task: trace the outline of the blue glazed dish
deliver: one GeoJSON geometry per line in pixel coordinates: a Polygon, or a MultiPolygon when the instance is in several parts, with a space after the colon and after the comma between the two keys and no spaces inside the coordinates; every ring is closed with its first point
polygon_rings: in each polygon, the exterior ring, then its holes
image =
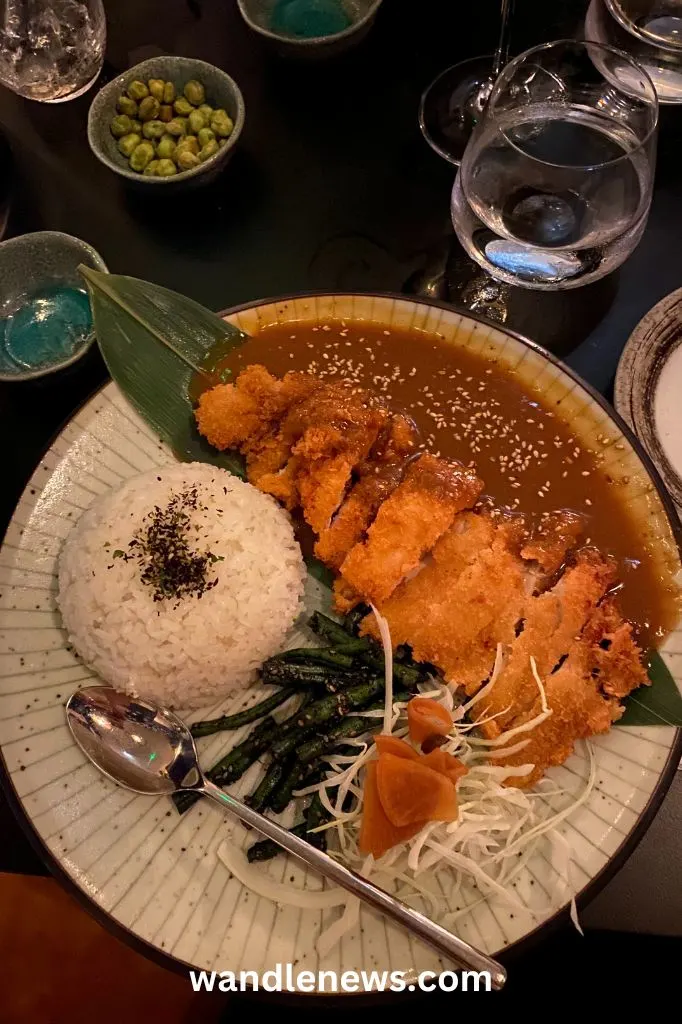
{"type": "Polygon", "coordinates": [[[107,267],[97,252],[84,241],[60,232],[45,231],[18,236],[0,244],[0,381],[19,381],[37,378],[60,370],[76,362],[90,347],[95,339],[85,286],[77,268],[81,263],[106,273],[107,267]]]}

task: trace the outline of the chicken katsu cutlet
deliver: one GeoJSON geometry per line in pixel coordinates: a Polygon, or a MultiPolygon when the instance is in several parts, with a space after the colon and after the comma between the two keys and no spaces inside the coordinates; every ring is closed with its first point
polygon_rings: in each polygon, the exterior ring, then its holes
{"type": "Polygon", "coordinates": [[[280,424],[289,410],[316,392],[321,387],[318,381],[306,374],[293,372],[278,380],[263,366],[256,364],[245,367],[234,383],[217,385],[200,396],[195,416],[199,432],[218,450],[235,449],[245,455],[249,481],[257,485],[260,478],[266,474],[277,471],[286,463],[291,447],[290,439],[281,435],[280,424]]]}
{"type": "MultiPolygon", "coordinates": [[[[590,614],[579,634],[570,641],[564,660],[558,668],[545,679],[545,695],[551,714],[525,734],[527,745],[510,756],[503,758],[503,764],[515,766],[530,764],[534,766],[531,775],[509,779],[507,784],[525,789],[540,779],[548,767],[561,764],[572,754],[575,742],[579,739],[606,732],[625,710],[619,699],[641,685],[647,685],[649,681],[632,634],[632,625],[623,621],[613,598],[607,597],[590,614]]],[[[542,715],[542,700],[539,694],[527,709],[512,719],[509,728],[521,726],[542,715]]]]}
{"type": "Polygon", "coordinates": [[[526,710],[537,697],[537,687],[529,658],[534,657],[540,678],[544,679],[550,675],[566,656],[575,637],[579,636],[589,618],[615,579],[615,564],[594,549],[584,548],[577,553],[575,564],[568,568],[553,588],[527,600],[522,611],[521,631],[511,645],[508,661],[492,689],[477,707],[477,718],[482,719],[481,729],[486,737],[495,738],[509,727],[516,716],[526,710]]]}
{"type": "MultiPolygon", "coordinates": [[[[485,739],[502,744],[506,733],[538,720],[523,736],[528,744],[505,758],[502,745],[491,746],[493,762],[534,766],[527,776],[510,778],[508,785],[531,786],[550,765],[563,763],[577,739],[607,730],[622,712],[621,700],[647,680],[640,649],[611,592],[616,581],[616,563],[593,547],[581,545],[585,518],[567,510],[546,513],[535,523],[495,507],[491,499],[481,497],[483,483],[472,468],[422,451],[416,427],[408,417],[391,410],[371,391],[291,371],[279,380],[260,365],[247,366],[233,384],[220,385],[201,396],[196,414],[199,431],[218,448],[236,448],[246,456],[248,480],[292,510],[298,508],[317,535],[315,554],[339,574],[334,589],[336,609],[344,613],[358,604],[373,604],[387,621],[393,645],[409,645],[416,661],[435,665],[447,682],[470,698],[479,695],[471,713],[485,739]],[[505,652],[503,667],[491,684],[490,680],[499,645],[505,652]],[[544,714],[538,678],[550,712],[544,714]]],[[[376,617],[369,613],[361,623],[361,632],[379,639],[376,617]]]]}
{"type": "MultiPolygon", "coordinates": [[[[437,665],[449,682],[475,691],[491,673],[498,643],[511,643],[515,635],[515,626],[523,611],[527,584],[525,568],[518,554],[524,535],[524,520],[517,516],[498,521],[486,511],[467,511],[457,514],[452,525],[435,545],[429,558],[412,578],[406,579],[379,608],[388,623],[394,644],[410,644],[415,660],[437,665]]],[[[380,638],[374,615],[368,615],[361,625],[361,632],[380,638]]]]}
{"type": "Polygon", "coordinates": [[[418,433],[412,421],[400,414],[393,414],[378,435],[366,459],[356,466],[354,476],[356,481],[349,491],[344,502],[328,526],[321,531],[315,547],[315,554],[328,566],[338,571],[346,555],[364,536],[382,504],[393,492],[401,482],[409,460],[417,451],[418,433]]]}
{"type": "Polygon", "coordinates": [[[451,525],[457,513],[472,506],[481,492],[483,485],[474,472],[453,461],[423,454],[408,465],[401,483],[383,503],[367,533],[367,539],[355,545],[341,564],[340,573],[343,581],[365,601],[381,605],[407,576],[418,568],[422,559],[451,525]]]}
{"type": "Polygon", "coordinates": [[[279,497],[279,475],[290,481],[290,491],[286,503],[288,507],[301,506],[306,521],[318,534],[327,529],[351,485],[353,472],[367,457],[374,443],[390,418],[388,410],[381,405],[371,403],[365,394],[353,392],[347,385],[326,386],[292,407],[281,425],[280,436],[291,445],[289,459],[280,471],[260,478],[259,487],[279,497]]]}

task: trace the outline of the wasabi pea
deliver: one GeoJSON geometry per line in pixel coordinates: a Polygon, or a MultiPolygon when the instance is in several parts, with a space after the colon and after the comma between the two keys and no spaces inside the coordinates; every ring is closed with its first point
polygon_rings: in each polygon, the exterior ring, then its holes
{"type": "Polygon", "coordinates": [[[200,162],[199,157],[187,148],[186,148],[176,151],[176,163],[179,170],[183,171],[192,169],[198,166],[200,162]]]}
{"type": "Polygon", "coordinates": [[[142,142],[140,135],[135,133],[131,133],[122,137],[118,143],[118,149],[125,157],[130,157],[134,149],[142,142]]]}
{"type": "Polygon", "coordinates": [[[189,135],[184,137],[178,142],[176,152],[176,158],[180,151],[187,150],[193,154],[198,155],[200,147],[197,137],[192,135],[189,135]]]}
{"type": "Polygon", "coordinates": [[[155,176],[157,172],[160,162],[158,159],[154,159],[147,165],[143,172],[144,176],[155,176]]]}
{"type": "Polygon", "coordinates": [[[140,80],[135,80],[130,83],[126,90],[129,97],[134,100],[139,102],[149,96],[149,90],[146,84],[140,80]]]}
{"type": "Polygon", "coordinates": [[[144,122],[157,119],[160,111],[160,105],[157,99],[151,96],[148,96],[140,102],[139,109],[139,119],[144,122]]]}
{"type": "Polygon", "coordinates": [[[201,82],[194,80],[189,80],[184,87],[184,95],[189,103],[196,107],[199,106],[205,102],[205,89],[201,82]]]}
{"type": "Polygon", "coordinates": [[[217,136],[225,138],[229,137],[234,129],[234,125],[232,120],[224,109],[216,109],[211,118],[210,127],[217,136]]]}
{"type": "Polygon", "coordinates": [[[182,97],[178,97],[173,104],[174,110],[177,115],[187,117],[192,112],[193,108],[186,98],[182,97]]]}
{"type": "Polygon", "coordinates": [[[214,110],[210,105],[204,103],[197,108],[203,114],[205,118],[207,123],[209,122],[214,110]]]}
{"type": "Polygon", "coordinates": [[[190,131],[196,134],[201,130],[206,127],[208,122],[202,113],[198,110],[193,110],[188,118],[188,123],[190,131]]]}
{"type": "Polygon", "coordinates": [[[138,113],[138,106],[136,102],[127,95],[121,95],[117,102],[117,108],[120,113],[128,116],[131,118],[136,118],[138,113]]]}
{"type": "Polygon", "coordinates": [[[202,128],[197,134],[199,145],[202,148],[208,144],[208,143],[216,140],[215,133],[209,128],[202,128]]]}
{"type": "Polygon", "coordinates": [[[131,128],[131,132],[142,135],[142,123],[138,120],[134,119],[130,121],[132,126],[131,128]]]}
{"type": "Polygon", "coordinates": [[[173,161],[169,159],[161,159],[156,172],[156,176],[163,177],[173,175],[177,173],[177,169],[173,161]]]}
{"type": "Polygon", "coordinates": [[[215,139],[206,143],[201,149],[199,153],[199,161],[203,162],[209,159],[218,151],[219,147],[218,143],[215,139]]]}
{"type": "Polygon", "coordinates": [[[173,159],[176,151],[176,143],[174,138],[166,133],[159,141],[156,146],[156,154],[161,159],[173,159]]]}
{"type": "Polygon", "coordinates": [[[174,114],[173,110],[172,105],[168,104],[161,104],[159,114],[159,118],[162,122],[169,123],[173,118],[174,114]]]}
{"type": "Polygon", "coordinates": [[[171,82],[166,82],[164,86],[163,103],[167,105],[172,105],[176,97],[176,90],[174,84],[171,82]]]}
{"type": "Polygon", "coordinates": [[[160,140],[165,134],[166,125],[161,120],[153,120],[147,122],[144,124],[142,133],[145,138],[151,140],[160,140]]]}
{"type": "Polygon", "coordinates": [[[134,170],[139,172],[144,171],[147,166],[155,158],[154,148],[151,142],[143,141],[137,145],[130,156],[130,167],[134,170]]]}
{"type": "Polygon", "coordinates": [[[164,101],[165,81],[161,79],[151,79],[147,82],[149,94],[155,98],[162,104],[164,101]]]}
{"type": "Polygon", "coordinates": [[[122,114],[123,115],[118,115],[112,120],[110,128],[112,135],[116,138],[120,138],[133,132],[133,122],[129,116],[122,114]]]}
{"type": "Polygon", "coordinates": [[[176,117],[166,124],[166,132],[172,136],[177,137],[184,136],[186,133],[186,129],[185,122],[180,118],[176,117]]]}

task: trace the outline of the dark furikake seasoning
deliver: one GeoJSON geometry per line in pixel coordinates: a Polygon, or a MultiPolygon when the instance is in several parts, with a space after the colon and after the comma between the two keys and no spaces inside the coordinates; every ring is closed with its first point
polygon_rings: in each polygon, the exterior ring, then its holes
{"type": "Polygon", "coordinates": [[[200,503],[198,489],[194,486],[172,496],[164,508],[158,505],[143,518],[143,524],[128,545],[128,553],[114,552],[114,557],[119,556],[127,560],[135,559],[141,568],[140,581],[152,588],[154,602],[191,597],[201,598],[204,593],[214,588],[218,582],[218,577],[210,578],[212,566],[224,559],[208,550],[197,549],[202,530],[200,525],[192,520],[191,513],[209,510],[200,503]]]}

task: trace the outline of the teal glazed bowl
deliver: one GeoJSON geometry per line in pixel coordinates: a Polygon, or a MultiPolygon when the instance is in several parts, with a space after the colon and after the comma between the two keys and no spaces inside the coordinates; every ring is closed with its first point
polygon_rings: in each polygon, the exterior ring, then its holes
{"type": "Polygon", "coordinates": [[[85,303],[85,286],[77,268],[82,264],[107,273],[107,266],[97,252],[89,245],[80,239],[60,232],[42,231],[12,238],[0,244],[0,351],[0,381],[20,381],[38,378],[62,369],[74,363],[88,351],[95,339],[94,329],[90,329],[77,344],[60,346],[48,356],[44,351],[35,354],[35,360],[26,360],[27,365],[18,362],[11,356],[7,336],[7,318],[19,312],[29,299],[44,290],[62,286],[82,291],[85,303]]]}
{"type": "Polygon", "coordinates": [[[134,186],[157,192],[175,190],[182,187],[208,183],[222,171],[233,154],[244,124],[245,108],[241,91],[235,81],[225,72],[213,65],[197,59],[177,56],[162,56],[148,59],[129,69],[110,82],[99,91],[90,106],[87,131],[89,144],[93,153],[104,165],[134,186]],[[134,79],[146,81],[151,78],[160,78],[174,83],[179,94],[187,81],[195,78],[205,86],[207,102],[215,108],[224,108],[234,123],[234,130],[216,154],[197,167],[166,177],[145,176],[132,170],[126,157],[120,153],[117,142],[110,130],[111,122],[118,112],[116,108],[117,100],[134,79]]]}
{"type": "Polygon", "coordinates": [[[350,22],[346,28],[336,33],[314,37],[299,37],[273,30],[271,26],[272,12],[281,0],[237,0],[240,12],[247,25],[258,34],[278,53],[282,56],[313,60],[334,56],[354,47],[367,35],[374,21],[383,0],[340,0],[340,6],[350,22]]]}

